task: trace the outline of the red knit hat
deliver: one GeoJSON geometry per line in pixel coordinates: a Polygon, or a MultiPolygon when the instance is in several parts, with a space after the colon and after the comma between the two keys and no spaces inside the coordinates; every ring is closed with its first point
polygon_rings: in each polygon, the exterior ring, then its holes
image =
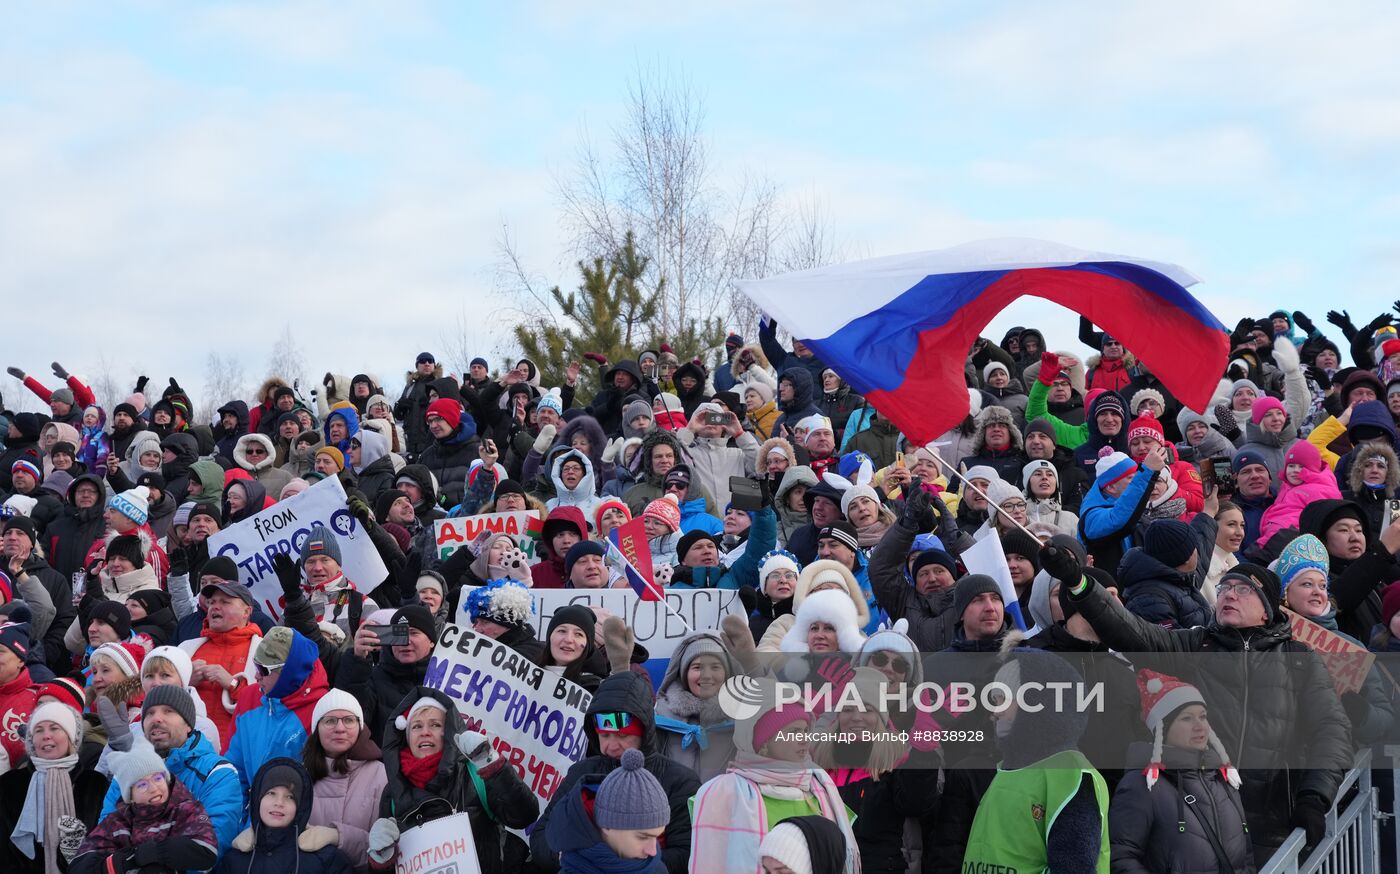
{"type": "Polygon", "coordinates": [[[647,505],[643,514],[643,518],[652,518],[665,524],[673,533],[679,531],[681,523],[681,513],[677,501],[670,493],[661,498],[654,500],[647,505]]]}
{"type": "Polygon", "coordinates": [[[34,687],[36,698],[52,697],[78,711],[82,712],[87,707],[82,687],[72,679],[65,677],[60,677],[46,683],[38,684],[34,687]]]}
{"type": "Polygon", "coordinates": [[[1387,358],[1395,354],[1400,353],[1400,339],[1391,339],[1383,343],[1381,347],[1382,355],[1387,358]]]}
{"type": "Polygon", "coordinates": [[[1129,441],[1139,437],[1150,437],[1154,439],[1160,444],[1165,444],[1165,437],[1163,428],[1159,420],[1149,411],[1145,411],[1131,422],[1128,437],[1129,441]]]}
{"type": "Polygon", "coordinates": [[[618,499],[610,499],[602,502],[594,511],[594,530],[599,532],[602,528],[601,521],[603,515],[607,510],[612,509],[620,510],[629,522],[633,519],[630,509],[625,503],[618,499]]]}
{"type": "MultiPolygon", "coordinates": [[[[1207,704],[1197,688],[1172,676],[1143,669],[1138,671],[1137,678],[1144,721],[1154,735],[1152,758],[1144,771],[1149,790],[1155,785],[1163,768],[1162,759],[1163,738],[1167,727],[1164,722],[1172,713],[1189,704],[1207,704]]],[[[1241,785],[1239,773],[1230,762],[1223,746],[1212,728],[1207,742],[1220,758],[1222,775],[1235,789],[1241,785]]]]}
{"type": "Polygon", "coordinates": [[[462,412],[460,405],[456,401],[446,398],[439,398],[428,405],[425,418],[436,416],[442,418],[454,430],[460,425],[462,412]]]}

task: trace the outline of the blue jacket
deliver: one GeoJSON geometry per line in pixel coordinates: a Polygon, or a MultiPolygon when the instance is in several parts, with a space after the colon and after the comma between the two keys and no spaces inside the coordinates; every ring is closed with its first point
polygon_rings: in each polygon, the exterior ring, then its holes
{"type": "Polygon", "coordinates": [[[313,852],[301,851],[297,845],[297,836],[306,828],[312,811],[313,799],[312,780],[297,756],[268,761],[260,768],[253,782],[252,801],[249,806],[253,814],[254,849],[250,852],[232,849],[221,860],[214,870],[218,874],[246,874],[254,870],[262,872],[296,872],[300,874],[351,874],[352,867],[347,857],[334,844],[313,852]],[[266,771],[272,764],[294,770],[301,776],[301,789],[296,799],[296,812],[293,825],[283,828],[268,828],[262,824],[256,812],[261,798],[272,786],[268,785],[266,771]]]}
{"type": "MultiPolygon", "coordinates": [[[[236,771],[232,764],[218,754],[204,737],[197,731],[192,731],[189,740],[181,747],[171,750],[165,761],[167,768],[174,777],[179,780],[204,807],[211,821],[218,843],[218,850],[221,856],[228,850],[241,828],[244,816],[245,796],[236,771]]],[[[114,780],[107,791],[100,817],[105,818],[115,810],[117,802],[121,800],[120,785],[114,780]]]]}
{"type": "Polygon", "coordinates": [[[1100,483],[1097,479],[1081,503],[1079,533],[1080,539],[1095,556],[1095,565],[1115,574],[1122,555],[1133,546],[1132,535],[1150,492],[1155,476],[1151,470],[1140,467],[1128,486],[1117,499],[1103,494],[1100,483]]]}
{"type": "Polygon", "coordinates": [[[314,642],[294,630],[288,657],[276,684],[265,695],[257,708],[240,714],[235,721],[234,732],[225,756],[237,768],[242,787],[246,791],[255,775],[266,761],[279,757],[299,759],[308,737],[300,717],[283,703],[282,698],[298,690],[307,680],[319,659],[319,650],[314,642]]]}
{"type": "Polygon", "coordinates": [[[723,525],[722,521],[706,511],[704,497],[698,497],[684,502],[680,505],[681,515],[680,531],[684,534],[692,531],[699,530],[712,535],[723,535],[723,525]]]}
{"type": "Polygon", "coordinates": [[[777,531],[777,518],[776,513],[771,506],[754,513],[749,536],[743,555],[727,568],[723,566],[689,568],[691,579],[690,583],[673,582],[669,588],[684,588],[688,589],[715,588],[736,590],[744,586],[760,587],[758,576],[762,558],[776,547],[777,531]]]}

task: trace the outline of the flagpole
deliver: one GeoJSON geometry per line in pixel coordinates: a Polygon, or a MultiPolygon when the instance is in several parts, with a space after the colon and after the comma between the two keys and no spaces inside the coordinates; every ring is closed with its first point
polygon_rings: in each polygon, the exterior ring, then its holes
{"type": "MultiPolygon", "coordinates": [[[[656,583],[654,579],[649,580],[636,569],[626,557],[616,543],[609,536],[608,543],[610,553],[615,554],[624,567],[624,578],[626,570],[630,570],[640,578],[654,587],[661,592],[660,601],[670,615],[676,618],[686,629],[688,633],[694,633],[694,629],[670,604],[666,596],[666,588],[656,583]]],[[[630,583],[626,588],[631,589],[630,583]]]]}
{"type": "MultiPolygon", "coordinates": [[[[994,508],[994,512],[1002,512],[1000,505],[993,501],[983,490],[967,479],[965,475],[956,471],[945,461],[941,457],[941,453],[933,452],[931,456],[951,475],[957,477],[964,486],[971,489],[986,500],[988,504],[994,508]]],[[[1040,537],[1008,514],[1003,513],[1010,522],[1040,543],[1040,537]]]]}

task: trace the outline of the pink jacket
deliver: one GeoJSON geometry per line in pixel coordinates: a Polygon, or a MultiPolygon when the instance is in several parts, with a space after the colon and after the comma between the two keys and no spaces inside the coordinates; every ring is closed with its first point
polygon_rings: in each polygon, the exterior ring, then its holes
{"type": "Polygon", "coordinates": [[[383,762],[351,760],[349,764],[349,775],[333,774],[313,783],[313,804],[309,824],[336,828],[339,832],[339,848],[349,859],[358,872],[368,868],[368,831],[378,815],[381,793],[388,781],[383,762]]]}
{"type": "Polygon", "coordinates": [[[1278,496],[1261,518],[1259,544],[1263,545],[1280,530],[1298,527],[1301,511],[1312,501],[1328,499],[1342,499],[1341,493],[1334,473],[1322,459],[1316,448],[1306,441],[1300,440],[1290,447],[1285,459],[1284,469],[1278,475],[1280,483],[1278,496]],[[1291,462],[1303,465],[1300,475],[1302,482],[1296,486],[1289,484],[1285,478],[1286,468],[1291,462]]]}

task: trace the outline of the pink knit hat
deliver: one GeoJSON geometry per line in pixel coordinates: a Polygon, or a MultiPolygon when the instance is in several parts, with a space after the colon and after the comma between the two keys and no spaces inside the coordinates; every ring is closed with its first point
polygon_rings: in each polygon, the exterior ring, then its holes
{"type": "Polygon", "coordinates": [[[1264,415],[1272,410],[1286,411],[1281,401],[1271,396],[1262,396],[1255,400],[1251,412],[1251,419],[1253,423],[1257,425],[1261,422],[1264,415]]]}

